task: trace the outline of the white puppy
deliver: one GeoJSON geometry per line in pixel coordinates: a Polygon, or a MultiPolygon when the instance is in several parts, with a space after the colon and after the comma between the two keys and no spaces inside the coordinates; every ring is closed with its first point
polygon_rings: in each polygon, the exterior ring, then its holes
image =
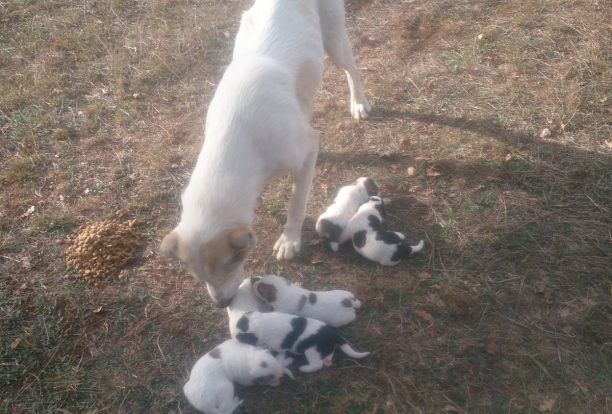
{"type": "Polygon", "coordinates": [[[243,402],[234,395],[234,382],[245,385],[265,384],[275,386],[279,384],[284,372],[283,366],[266,350],[230,339],[219,345],[199,359],[192,368],[188,382],[183,387],[184,394],[192,405],[199,410],[207,414],[230,414],[243,402]]]}
{"type": "Polygon", "coordinates": [[[263,300],[254,293],[254,284],[261,279],[258,277],[251,277],[244,280],[240,285],[237,293],[232,300],[231,304],[228,306],[227,311],[229,318],[229,323],[230,333],[233,337],[237,334],[236,322],[247,312],[255,311],[268,312],[275,310],[272,306],[263,300]]]}
{"type": "Polygon", "coordinates": [[[299,355],[303,354],[309,363],[299,367],[300,371],[308,373],[316,371],[323,367],[331,365],[334,351],[337,345],[347,355],[353,358],[362,358],[370,354],[367,352],[356,352],[336,330],[322,322],[314,319],[277,312],[262,313],[256,311],[242,315],[236,325],[239,332],[235,337],[238,341],[254,345],[259,345],[280,352],[290,352],[299,355]]]}
{"type": "Polygon", "coordinates": [[[268,275],[260,278],[253,283],[254,294],[272,306],[273,310],[316,319],[334,327],[340,327],[353,321],[356,316],[356,309],[361,308],[361,302],[350,292],[343,290],[319,291],[312,291],[299,287],[283,277],[272,275],[268,275]]]}
{"type": "Polygon", "coordinates": [[[284,229],[274,247],[277,259],[291,259],[300,251],[302,227],[319,147],[318,136],[310,125],[315,95],[323,75],[325,51],[332,62],[346,71],[351,93],[351,113],[356,119],[366,118],[370,108],[361,84],[345,28],[345,14],[343,0],[257,0],[251,8],[243,14],[235,44],[233,58],[218,86],[207,112],[204,143],[194,170],[182,197],[182,211],[179,225],[163,239],[162,252],[178,257],[194,277],[206,283],[209,293],[218,306],[228,306],[244,276],[243,263],[256,240],[251,228],[258,198],[268,183],[279,176],[290,172],[293,177],[294,185],[284,229]]]}
{"type": "MultiPolygon", "coordinates": [[[[374,196],[378,194],[379,187],[375,181],[368,177],[361,177],[351,185],[341,187],[334,201],[318,219],[316,225],[316,230],[320,237],[324,237],[329,240],[331,249],[335,252],[338,250],[340,237],[350,219],[356,212],[361,205],[367,201],[370,196],[374,196]]],[[[346,239],[345,242],[350,239],[346,239]]]]}

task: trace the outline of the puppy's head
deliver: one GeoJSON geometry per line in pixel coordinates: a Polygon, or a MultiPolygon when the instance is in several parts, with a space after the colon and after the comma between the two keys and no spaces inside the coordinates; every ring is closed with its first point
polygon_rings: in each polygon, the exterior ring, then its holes
{"type": "Polygon", "coordinates": [[[247,254],[255,245],[256,239],[250,227],[245,224],[238,224],[216,233],[213,237],[203,240],[201,236],[194,232],[184,232],[179,225],[162,240],[161,251],[165,254],[179,259],[196,280],[206,283],[209,294],[219,307],[227,307],[237,291],[238,287],[244,276],[243,264],[247,254]]]}
{"type": "Polygon", "coordinates": [[[272,278],[266,276],[253,284],[253,293],[261,299],[268,303],[273,303],[277,300],[277,296],[280,289],[284,286],[286,286],[285,279],[275,276],[272,278]],[[275,278],[283,279],[283,281],[276,280],[275,278]]]}
{"type": "Polygon", "coordinates": [[[368,177],[359,177],[355,182],[356,185],[361,186],[365,189],[366,192],[369,197],[373,196],[377,196],[379,192],[379,186],[372,178],[368,177]]]}
{"type": "Polygon", "coordinates": [[[386,218],[385,202],[381,197],[375,196],[371,196],[367,204],[370,208],[375,208],[380,214],[382,218],[386,218]]]}
{"type": "Polygon", "coordinates": [[[255,384],[264,385],[277,386],[280,384],[280,380],[284,374],[283,367],[275,357],[267,351],[257,349],[257,358],[250,358],[251,363],[249,369],[249,373],[255,384]]]}

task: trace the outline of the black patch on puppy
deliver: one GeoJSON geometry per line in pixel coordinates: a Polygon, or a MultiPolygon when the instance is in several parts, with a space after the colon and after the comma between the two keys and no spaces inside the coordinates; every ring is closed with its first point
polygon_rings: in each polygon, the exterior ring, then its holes
{"type": "Polygon", "coordinates": [[[264,362],[261,362],[260,366],[263,368],[267,368],[268,366],[267,362],[263,361],[264,362]]]}
{"type": "Polygon", "coordinates": [[[271,350],[269,351],[268,351],[272,356],[276,358],[279,354],[279,352],[277,351],[271,350]]]}
{"type": "Polygon", "coordinates": [[[379,189],[378,185],[377,185],[373,179],[368,177],[365,181],[364,179],[364,185],[366,189],[369,196],[374,196],[378,195],[379,189]]]}
{"type": "Polygon", "coordinates": [[[253,284],[261,280],[261,277],[257,277],[256,276],[248,278],[250,279],[252,284],[253,284]]]}
{"type": "Polygon", "coordinates": [[[302,317],[296,317],[291,320],[292,331],[288,333],[281,344],[281,348],[286,349],[291,349],[297,340],[304,331],[307,324],[306,318],[302,317]]]}
{"type": "Polygon", "coordinates": [[[396,233],[389,231],[377,231],[375,239],[378,240],[383,241],[384,243],[389,245],[394,244],[402,244],[402,240],[396,233]]]}
{"type": "Polygon", "coordinates": [[[386,212],[385,205],[383,200],[379,198],[380,202],[380,203],[375,205],[375,207],[379,212],[381,216],[381,217],[386,218],[386,212]]]}
{"type": "Polygon", "coordinates": [[[404,243],[400,243],[391,258],[391,260],[395,262],[400,260],[401,258],[409,256],[412,252],[412,249],[410,245],[404,243]]]}
{"type": "Polygon", "coordinates": [[[318,299],[316,294],[314,293],[310,293],[308,299],[310,304],[314,304],[317,300],[318,299]]]}
{"type": "Polygon", "coordinates": [[[221,353],[220,349],[216,348],[215,348],[208,353],[212,358],[218,359],[221,359],[221,353]]]}
{"type": "Polygon", "coordinates": [[[245,333],[241,332],[236,335],[236,340],[237,340],[242,343],[253,345],[257,345],[258,339],[256,335],[252,333],[245,333]]]}
{"type": "Polygon", "coordinates": [[[308,299],[306,295],[302,295],[298,304],[297,311],[301,311],[304,307],[308,299]]]}
{"type": "Polygon", "coordinates": [[[249,327],[249,321],[248,317],[244,316],[242,316],[238,321],[236,325],[236,327],[240,330],[244,332],[248,331],[249,327]]]}
{"type": "Polygon", "coordinates": [[[342,306],[350,308],[352,307],[352,300],[350,298],[346,298],[341,301],[342,306]]]}
{"type": "Polygon", "coordinates": [[[320,223],[321,223],[321,228],[323,236],[333,242],[338,241],[342,232],[342,227],[326,219],[322,219],[320,223]]]}
{"type": "Polygon", "coordinates": [[[355,247],[361,248],[365,245],[366,241],[366,230],[362,230],[357,232],[353,235],[353,243],[355,247]]]}
{"type": "Polygon", "coordinates": [[[373,215],[369,215],[368,218],[368,220],[370,228],[376,231],[378,231],[382,230],[382,224],[381,220],[377,217],[373,215]]]}
{"type": "Polygon", "coordinates": [[[321,357],[323,359],[333,353],[337,345],[342,345],[347,342],[338,334],[336,329],[328,325],[324,325],[314,334],[306,338],[300,342],[296,349],[297,352],[301,354],[305,352],[305,350],[315,346],[321,357]]]}
{"type": "Polygon", "coordinates": [[[273,380],[274,379],[274,375],[270,375],[272,374],[256,378],[253,382],[258,385],[261,385],[266,384],[273,380]]]}

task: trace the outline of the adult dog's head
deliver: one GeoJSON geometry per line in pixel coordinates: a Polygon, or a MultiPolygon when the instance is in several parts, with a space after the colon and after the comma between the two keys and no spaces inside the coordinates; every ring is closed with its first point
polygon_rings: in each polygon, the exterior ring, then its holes
{"type": "Polygon", "coordinates": [[[237,224],[218,232],[207,240],[203,240],[200,234],[188,231],[182,231],[180,224],[162,240],[161,250],[164,254],[178,258],[186,266],[188,271],[199,281],[205,282],[210,295],[218,307],[225,307],[229,305],[244,277],[243,263],[248,251],[254,247],[256,239],[249,225],[243,224],[237,224]]]}

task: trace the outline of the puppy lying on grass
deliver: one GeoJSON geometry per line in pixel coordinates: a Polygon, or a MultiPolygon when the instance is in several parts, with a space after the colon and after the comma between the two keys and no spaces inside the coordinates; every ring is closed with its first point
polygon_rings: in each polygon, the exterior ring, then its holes
{"type": "Polygon", "coordinates": [[[323,322],[333,327],[340,327],[353,321],[356,317],[356,309],[361,308],[361,302],[350,292],[343,290],[319,291],[312,291],[299,287],[283,277],[272,275],[268,275],[256,279],[252,285],[254,294],[260,299],[272,306],[274,310],[315,319],[323,322]]]}
{"type": "Polygon", "coordinates": [[[278,386],[284,373],[284,368],[271,353],[266,350],[230,339],[217,346],[198,360],[192,368],[188,382],[183,387],[184,394],[192,405],[197,409],[207,414],[230,414],[243,402],[234,395],[234,382],[244,385],[265,385],[278,386]]]}
{"type": "Polygon", "coordinates": [[[385,202],[379,197],[370,197],[369,201],[361,206],[357,212],[351,219],[342,235],[343,238],[351,238],[355,249],[358,253],[370,260],[377,262],[382,265],[389,266],[397,265],[401,259],[409,256],[414,253],[421,251],[424,245],[423,239],[417,245],[411,246],[402,233],[383,230],[382,221],[385,214],[385,202]]]}
{"type": "Polygon", "coordinates": [[[273,311],[274,309],[270,304],[263,300],[254,293],[254,284],[261,279],[258,277],[251,277],[246,279],[240,284],[236,295],[235,295],[227,309],[227,311],[229,318],[229,327],[231,336],[234,337],[238,332],[236,326],[237,322],[245,313],[254,311],[267,312],[273,311]]]}
{"type": "Polygon", "coordinates": [[[277,352],[289,352],[299,355],[304,355],[309,363],[299,367],[300,371],[307,373],[315,372],[326,366],[331,366],[334,351],[337,345],[348,356],[354,358],[362,358],[370,354],[367,352],[357,352],[339,334],[336,329],[320,321],[310,318],[295,316],[280,312],[263,313],[255,311],[243,315],[237,322],[236,326],[239,333],[235,334],[235,339],[244,343],[261,346],[277,352]]]}
{"type": "MultiPolygon", "coordinates": [[[[361,205],[367,201],[368,197],[377,195],[379,188],[376,182],[372,179],[368,177],[361,177],[355,181],[352,185],[345,186],[340,189],[334,201],[318,219],[316,225],[316,230],[319,236],[329,239],[331,249],[335,252],[338,251],[339,245],[342,244],[339,240],[343,231],[350,219],[355,213],[361,205]]],[[[345,242],[350,239],[346,238],[345,242]]]]}

